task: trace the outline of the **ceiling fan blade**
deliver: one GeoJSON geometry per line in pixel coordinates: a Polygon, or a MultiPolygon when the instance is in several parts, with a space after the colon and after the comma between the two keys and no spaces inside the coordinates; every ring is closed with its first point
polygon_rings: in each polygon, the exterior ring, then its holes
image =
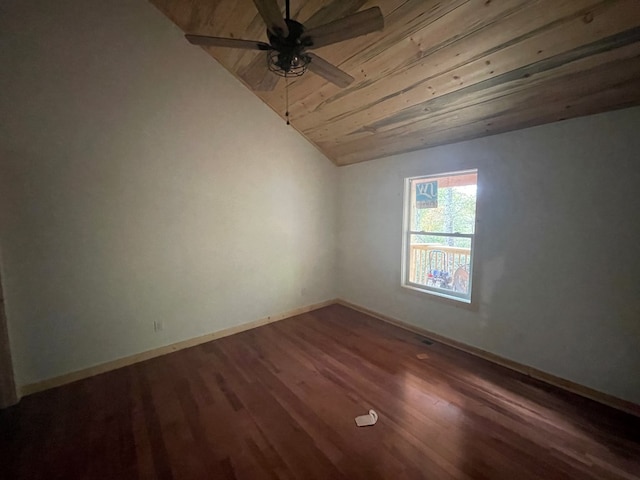
{"type": "Polygon", "coordinates": [[[312,53],[306,53],[311,59],[308,68],[309,70],[319,75],[329,81],[342,88],[346,87],[354,81],[354,78],[342,70],[318,56],[312,53]]]}
{"type": "Polygon", "coordinates": [[[272,91],[275,87],[280,77],[270,71],[267,64],[267,60],[264,54],[258,54],[250,63],[239,72],[239,75],[253,91],[272,91]]]}
{"type": "Polygon", "coordinates": [[[270,45],[264,42],[238,39],[232,38],[213,37],[207,36],[186,34],[185,37],[191,44],[203,46],[224,47],[236,48],[254,50],[271,50],[272,48],[270,45]]]}
{"type": "Polygon", "coordinates": [[[382,30],[384,26],[384,19],[379,7],[373,7],[368,9],[308,30],[303,34],[302,43],[305,44],[310,43],[309,49],[313,49],[318,48],[353,38],[376,31],[382,30]]]}
{"type": "Polygon", "coordinates": [[[260,15],[263,19],[267,27],[273,34],[278,35],[284,38],[288,37],[289,33],[288,27],[283,17],[279,6],[277,0],[253,0],[256,7],[260,15]]]}

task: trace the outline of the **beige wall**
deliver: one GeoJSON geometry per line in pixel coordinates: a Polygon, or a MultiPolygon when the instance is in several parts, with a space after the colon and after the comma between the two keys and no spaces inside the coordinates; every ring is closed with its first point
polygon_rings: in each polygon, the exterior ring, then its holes
{"type": "Polygon", "coordinates": [[[199,48],[190,46],[172,24],[144,0],[72,0],[53,2],[42,0],[4,4],[0,27],[3,37],[2,67],[11,75],[0,75],[0,149],[1,241],[6,302],[17,382],[22,385],[325,300],[335,297],[336,168],[324,157],[199,48]],[[163,321],[164,330],[154,334],[153,321],[163,321]]]}
{"type": "Polygon", "coordinates": [[[567,379],[640,404],[640,232],[638,191],[640,186],[640,107],[397,156],[340,169],[339,257],[340,294],[346,300],[378,312],[567,379]],[[476,312],[448,305],[429,296],[400,287],[403,178],[410,176],[479,168],[479,187],[476,263],[474,294],[480,309],[476,312]]]}

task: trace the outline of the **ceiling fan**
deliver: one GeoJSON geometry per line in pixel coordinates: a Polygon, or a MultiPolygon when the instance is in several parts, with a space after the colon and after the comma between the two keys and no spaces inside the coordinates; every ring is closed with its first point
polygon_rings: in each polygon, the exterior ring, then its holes
{"type": "MultiPolygon", "coordinates": [[[[277,0],[252,0],[266,25],[269,43],[257,41],[188,34],[184,36],[191,44],[203,46],[225,47],[267,51],[267,69],[284,78],[299,76],[309,70],[340,87],[346,87],[355,80],[352,76],[315,54],[308,51],[384,29],[384,20],[379,7],[373,7],[316,27],[307,29],[300,23],[290,18],[290,9],[289,0],[286,0],[286,15],[283,19],[277,0]]],[[[254,90],[273,90],[278,80],[264,81],[259,74],[244,78],[254,90]]]]}

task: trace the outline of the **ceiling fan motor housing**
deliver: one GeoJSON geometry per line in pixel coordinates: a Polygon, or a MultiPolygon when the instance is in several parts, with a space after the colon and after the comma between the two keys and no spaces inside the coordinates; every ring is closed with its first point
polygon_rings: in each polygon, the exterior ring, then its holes
{"type": "Polygon", "coordinates": [[[270,70],[279,75],[284,76],[300,76],[306,71],[307,67],[311,60],[309,56],[304,53],[305,48],[311,45],[311,40],[302,38],[304,31],[304,26],[295,20],[285,19],[290,34],[286,38],[267,30],[269,41],[274,50],[269,53],[268,60],[270,70]]]}

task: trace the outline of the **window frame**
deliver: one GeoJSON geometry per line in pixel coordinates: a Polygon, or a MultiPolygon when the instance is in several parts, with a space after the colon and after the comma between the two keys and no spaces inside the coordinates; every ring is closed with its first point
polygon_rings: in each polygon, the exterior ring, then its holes
{"type": "MultiPolygon", "coordinates": [[[[433,178],[471,174],[479,175],[478,169],[468,169],[456,171],[408,177],[404,178],[403,213],[403,229],[401,275],[401,286],[411,290],[447,299],[461,304],[471,305],[473,296],[473,286],[475,250],[477,227],[478,193],[476,196],[473,233],[453,233],[418,231],[410,230],[412,222],[411,214],[412,210],[411,185],[412,181],[433,178]],[[411,239],[413,235],[426,235],[455,238],[466,238],[470,239],[468,295],[450,290],[445,290],[440,288],[416,283],[410,281],[411,239]]],[[[476,180],[476,188],[479,181],[476,180]]]]}

